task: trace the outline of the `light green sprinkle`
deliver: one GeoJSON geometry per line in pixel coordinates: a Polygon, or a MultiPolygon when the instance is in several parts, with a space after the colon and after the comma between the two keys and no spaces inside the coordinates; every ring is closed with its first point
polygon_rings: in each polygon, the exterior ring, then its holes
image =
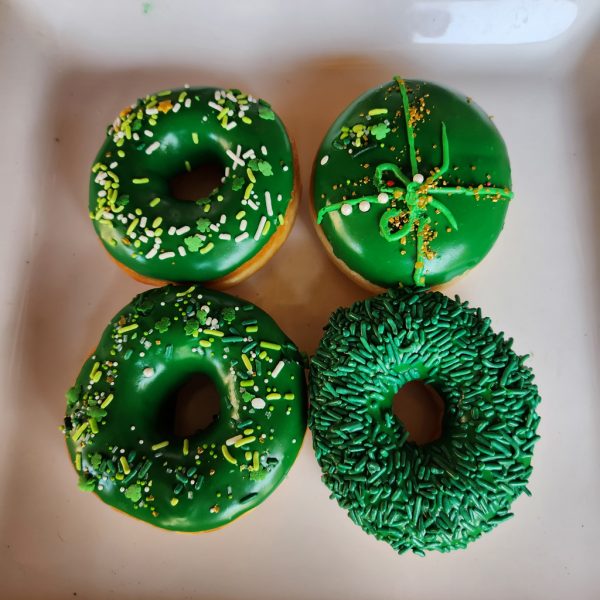
{"type": "Polygon", "coordinates": [[[182,451],[184,456],[187,456],[189,453],[189,442],[188,438],[184,438],[183,443],[183,447],[182,451]]]}
{"type": "Polygon", "coordinates": [[[214,248],[214,244],[213,242],[209,242],[208,244],[199,250],[200,254],[205,254],[209,252],[214,248]]]}
{"type": "Polygon", "coordinates": [[[258,331],[258,326],[256,325],[246,326],[245,331],[248,333],[254,333],[258,331]]]}
{"type": "Polygon", "coordinates": [[[252,380],[243,380],[240,382],[240,386],[243,388],[252,387],[254,384],[254,380],[250,379],[252,380]]]}
{"type": "Polygon", "coordinates": [[[274,343],[265,341],[261,341],[260,343],[260,347],[267,349],[276,351],[281,350],[281,345],[279,344],[274,343]]]}
{"type": "Polygon", "coordinates": [[[389,109],[385,108],[375,108],[368,111],[368,115],[373,116],[381,115],[383,114],[387,114],[389,109]]]}
{"type": "Polygon", "coordinates": [[[256,179],[252,170],[253,169],[247,168],[246,171],[248,178],[252,183],[256,183],[256,179]]]}
{"type": "Polygon", "coordinates": [[[245,190],[243,198],[246,199],[248,199],[249,198],[253,188],[253,182],[249,183],[245,190]]]}
{"type": "Polygon", "coordinates": [[[136,329],[140,326],[139,325],[138,323],[133,323],[128,325],[120,327],[117,331],[117,333],[125,333],[136,329]]]}
{"type": "Polygon", "coordinates": [[[253,469],[254,471],[258,471],[260,466],[259,459],[259,455],[258,451],[254,451],[253,456],[253,469]]]}
{"type": "Polygon", "coordinates": [[[191,165],[189,161],[187,159],[184,164],[185,164],[185,167],[188,172],[191,172],[191,165]]]}
{"type": "Polygon", "coordinates": [[[293,393],[285,393],[283,397],[286,400],[294,400],[295,398],[295,394],[293,393]]]}
{"type": "Polygon", "coordinates": [[[252,372],[253,371],[253,367],[251,362],[246,354],[242,354],[241,358],[248,372],[252,372]]]}
{"type": "Polygon", "coordinates": [[[135,218],[130,224],[126,232],[127,235],[131,235],[133,233],[137,226],[139,222],[139,218],[135,218]]]}
{"type": "Polygon", "coordinates": [[[211,342],[208,340],[203,339],[199,340],[199,345],[205,348],[207,348],[211,347],[211,342]]]}
{"type": "Polygon", "coordinates": [[[236,220],[239,220],[243,218],[246,214],[247,213],[243,210],[240,210],[235,216],[236,220]]]}
{"type": "Polygon", "coordinates": [[[261,360],[265,358],[267,356],[267,352],[264,350],[262,350],[258,355],[261,360]]]}
{"type": "Polygon", "coordinates": [[[111,392],[105,399],[100,406],[103,410],[104,409],[111,403],[114,398],[114,396],[111,392]]]}
{"type": "Polygon", "coordinates": [[[75,456],[75,466],[77,471],[81,471],[82,469],[82,456],[80,452],[77,452],[75,456]]]}
{"type": "Polygon", "coordinates": [[[179,503],[179,499],[175,497],[173,497],[170,501],[171,506],[175,506],[179,503]]]}
{"type": "Polygon", "coordinates": [[[163,441],[161,442],[160,442],[151,446],[151,450],[154,451],[156,451],[166,447],[169,445],[169,441],[163,441]]]}
{"type": "Polygon", "coordinates": [[[198,134],[197,132],[192,132],[192,139],[194,144],[198,144],[199,143],[199,139],[198,134]]]}
{"type": "Polygon", "coordinates": [[[71,436],[73,441],[77,441],[78,440],[89,425],[90,424],[86,421],[78,427],[75,431],[71,436]]]}
{"type": "Polygon", "coordinates": [[[149,202],[150,207],[154,207],[158,205],[161,201],[162,200],[158,197],[157,197],[153,199],[149,202]]]}
{"type": "Polygon", "coordinates": [[[136,178],[132,179],[132,183],[137,185],[146,184],[150,182],[149,178],[145,177],[147,178],[136,178]]]}
{"type": "Polygon", "coordinates": [[[278,400],[282,398],[282,395],[279,393],[270,393],[266,395],[266,399],[269,400],[278,400]]]}
{"type": "Polygon", "coordinates": [[[205,334],[211,336],[219,337],[223,337],[225,335],[222,331],[210,329],[207,329],[203,330],[204,335],[205,334]]]}
{"type": "Polygon", "coordinates": [[[249,436],[238,440],[234,443],[234,447],[237,448],[242,447],[255,441],[256,441],[256,437],[254,436],[249,436]]]}
{"type": "Polygon", "coordinates": [[[228,462],[232,464],[237,465],[237,460],[233,457],[229,451],[229,450],[225,444],[221,445],[221,450],[223,455],[228,462]]]}
{"type": "Polygon", "coordinates": [[[127,475],[129,474],[131,470],[127,460],[125,456],[121,456],[119,460],[123,470],[123,474],[127,475]]]}
{"type": "Polygon", "coordinates": [[[177,298],[178,297],[182,297],[187,295],[193,292],[196,288],[196,287],[194,284],[187,289],[184,291],[183,291],[176,293],[177,298]]]}
{"type": "Polygon", "coordinates": [[[90,372],[90,379],[94,377],[100,366],[100,364],[99,362],[95,362],[90,372]]]}
{"type": "Polygon", "coordinates": [[[96,419],[92,418],[89,418],[89,422],[90,428],[93,434],[97,434],[99,431],[98,425],[96,419]]]}
{"type": "Polygon", "coordinates": [[[152,223],[152,228],[156,229],[157,228],[160,226],[163,220],[164,219],[160,216],[159,216],[155,218],[152,223]]]}

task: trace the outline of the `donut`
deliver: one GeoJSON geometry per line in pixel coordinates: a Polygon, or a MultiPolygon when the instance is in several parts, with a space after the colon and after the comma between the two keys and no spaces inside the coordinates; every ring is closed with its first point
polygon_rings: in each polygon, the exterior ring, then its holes
{"type": "Polygon", "coordinates": [[[317,459],[333,498],[364,531],[389,544],[398,554],[410,550],[419,555],[434,550],[444,552],[463,547],[511,516],[511,504],[523,492],[530,494],[526,486],[532,470],[531,461],[539,418],[535,410],[540,400],[531,369],[524,365],[526,356],[517,356],[511,348],[512,340],[494,332],[479,310],[439,293],[413,288],[397,288],[333,313],[311,364],[309,424],[317,459]],[[392,411],[393,395],[408,382],[418,380],[430,384],[445,402],[442,437],[422,446],[407,441],[409,433],[392,411]]]}
{"type": "Polygon", "coordinates": [[[111,320],[93,354],[84,364],[74,386],[68,391],[64,431],[69,454],[78,474],[80,488],[93,492],[105,503],[132,516],[165,529],[186,532],[208,531],[226,525],[262,502],[283,480],[299,452],[306,425],[304,366],[299,351],[267,314],[248,302],[191,285],[156,288],[140,294],[111,320]],[[220,395],[221,414],[210,426],[186,438],[177,437],[165,408],[190,376],[201,373],[212,379],[220,395]]]}
{"type": "Polygon", "coordinates": [[[92,167],[89,206],[91,221],[106,250],[128,273],[144,283],[159,284],[166,282],[211,282],[216,287],[225,287],[239,282],[263,266],[285,240],[295,218],[299,190],[294,152],[284,126],[268,103],[236,90],[208,88],[188,88],[151,94],[123,110],[108,128],[106,139],[92,167]],[[177,175],[204,165],[213,160],[223,166],[224,174],[220,185],[206,197],[186,202],[175,198],[170,193],[170,182],[177,175]]]}
{"type": "Polygon", "coordinates": [[[352,103],[337,119],[327,133],[317,153],[313,170],[313,211],[318,233],[330,255],[341,270],[367,289],[379,291],[397,285],[435,286],[443,284],[471,269],[482,260],[492,247],[503,227],[509,200],[512,196],[510,166],[506,147],[491,118],[468,97],[430,82],[396,79],[368,91],[352,103]]]}

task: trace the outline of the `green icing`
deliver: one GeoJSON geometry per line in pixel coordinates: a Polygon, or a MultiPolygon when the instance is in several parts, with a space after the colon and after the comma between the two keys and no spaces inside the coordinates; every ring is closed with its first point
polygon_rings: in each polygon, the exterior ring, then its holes
{"type": "Polygon", "coordinates": [[[122,111],[107,131],[107,137],[92,168],[89,208],[94,227],[108,251],[116,260],[145,277],[167,281],[210,281],[231,273],[255,256],[283,223],[294,185],[294,165],[291,144],[283,124],[266,103],[236,90],[199,88],[160,92],[149,96],[122,111]],[[202,164],[208,159],[218,160],[224,167],[222,184],[206,198],[191,202],[177,200],[170,195],[169,182],[173,176],[202,164]],[[245,216],[236,218],[242,210],[245,216]]]}
{"type": "Polygon", "coordinates": [[[531,369],[523,365],[527,357],[517,356],[511,349],[513,341],[493,332],[489,318],[483,318],[480,311],[440,293],[407,288],[397,289],[333,313],[311,365],[309,422],[316,456],[322,469],[324,481],[351,519],[368,533],[390,544],[399,553],[411,550],[420,555],[429,550],[447,551],[463,547],[511,516],[510,505],[526,488],[539,419],[536,408],[540,400],[531,369]],[[421,447],[407,441],[408,432],[392,412],[393,396],[405,383],[419,379],[433,386],[446,401],[442,438],[421,447]]]}
{"type": "Polygon", "coordinates": [[[142,293],[112,319],[92,356],[85,362],[75,384],[67,394],[65,433],[68,449],[80,479],[80,488],[94,492],[106,503],[137,518],[166,529],[189,532],[210,530],[225,525],[262,502],[286,476],[300,448],[306,425],[305,385],[301,354],[270,317],[253,305],[221,293],[195,287],[168,286],[142,293]],[[203,373],[213,379],[221,396],[221,415],[208,428],[184,439],[175,436],[165,410],[179,387],[194,373],[203,373]]]}
{"type": "Polygon", "coordinates": [[[432,83],[396,79],[360,96],[343,112],[326,135],[316,158],[314,174],[314,204],[317,220],[337,257],[367,281],[383,287],[391,287],[397,284],[422,286],[442,284],[473,267],[487,254],[501,231],[511,193],[510,166],[504,142],[488,116],[469,99],[432,83]]]}

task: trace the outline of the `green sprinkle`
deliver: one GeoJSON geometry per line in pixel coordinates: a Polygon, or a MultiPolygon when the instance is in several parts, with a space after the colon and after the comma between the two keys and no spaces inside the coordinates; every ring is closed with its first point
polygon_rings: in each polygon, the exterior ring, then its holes
{"type": "Polygon", "coordinates": [[[246,214],[247,213],[243,210],[240,210],[235,216],[236,220],[241,220],[246,214]]]}
{"type": "Polygon", "coordinates": [[[160,226],[163,220],[163,219],[161,216],[157,216],[152,222],[152,228],[156,229],[157,228],[160,226]]]}
{"type": "Polygon", "coordinates": [[[131,235],[136,228],[139,222],[139,218],[135,218],[130,224],[127,230],[126,229],[126,233],[128,236],[131,235]]]}
{"type": "Polygon", "coordinates": [[[253,372],[253,367],[251,362],[246,354],[242,354],[241,358],[248,372],[253,372]]]}
{"type": "Polygon", "coordinates": [[[270,393],[266,395],[266,399],[269,400],[278,400],[282,398],[282,395],[279,393],[270,393]]]}
{"type": "Polygon", "coordinates": [[[389,109],[385,108],[375,108],[368,111],[368,115],[373,116],[381,115],[383,114],[387,114],[389,109]]]}
{"type": "Polygon", "coordinates": [[[185,167],[186,171],[191,172],[191,165],[189,161],[187,160],[185,160],[185,167]]]}
{"type": "Polygon", "coordinates": [[[194,144],[198,144],[199,143],[199,139],[198,134],[197,132],[192,132],[192,139],[194,144]]]}
{"type": "Polygon", "coordinates": [[[203,339],[199,340],[199,345],[205,348],[207,348],[211,347],[211,342],[208,340],[203,339]]]}
{"type": "Polygon", "coordinates": [[[240,386],[243,388],[252,387],[254,384],[254,380],[243,380],[240,382],[240,386]]]}
{"type": "Polygon", "coordinates": [[[246,326],[245,331],[248,333],[254,333],[258,331],[258,326],[256,325],[246,326]]]}
{"type": "Polygon", "coordinates": [[[253,183],[256,183],[256,179],[253,172],[250,168],[247,168],[246,172],[249,180],[253,183]]]}
{"type": "Polygon", "coordinates": [[[200,249],[200,254],[205,254],[209,252],[214,248],[214,244],[213,242],[209,242],[207,245],[200,249]]]}
{"type": "Polygon", "coordinates": [[[248,184],[245,190],[243,197],[244,199],[248,199],[249,198],[253,188],[254,184],[252,182],[248,184]]]}
{"type": "Polygon", "coordinates": [[[149,183],[149,178],[134,178],[133,180],[132,178],[132,183],[137,185],[149,183]]]}
{"type": "Polygon", "coordinates": [[[286,400],[294,400],[295,398],[295,394],[293,393],[285,393],[283,397],[286,400]]]}
{"type": "Polygon", "coordinates": [[[161,201],[162,200],[158,197],[152,199],[149,204],[150,207],[156,207],[161,201]]]}
{"type": "Polygon", "coordinates": [[[189,442],[188,438],[184,438],[183,443],[183,447],[182,451],[184,456],[187,456],[189,453],[189,442]]]}
{"type": "Polygon", "coordinates": [[[175,293],[177,297],[182,297],[188,295],[193,292],[196,288],[195,284],[183,291],[175,293]]]}
{"type": "Polygon", "coordinates": [[[259,459],[259,455],[258,451],[254,451],[253,456],[253,469],[254,471],[258,471],[260,466],[259,459]]]}
{"type": "Polygon", "coordinates": [[[80,452],[76,452],[75,457],[75,466],[77,471],[81,471],[82,469],[82,456],[80,452]]]}
{"type": "Polygon", "coordinates": [[[124,333],[135,330],[139,327],[138,323],[134,323],[121,327],[117,329],[117,333],[122,334],[120,333],[124,333]]]}
{"type": "Polygon", "coordinates": [[[151,446],[151,450],[154,451],[156,451],[166,447],[169,445],[169,441],[163,441],[161,442],[160,442],[151,446]]]}
{"type": "Polygon", "coordinates": [[[172,497],[170,501],[171,506],[175,506],[179,503],[179,499],[175,497],[172,497]]]}
{"type": "Polygon", "coordinates": [[[96,420],[94,418],[90,418],[89,421],[89,425],[91,430],[93,434],[97,434],[99,431],[98,425],[96,420]]]}

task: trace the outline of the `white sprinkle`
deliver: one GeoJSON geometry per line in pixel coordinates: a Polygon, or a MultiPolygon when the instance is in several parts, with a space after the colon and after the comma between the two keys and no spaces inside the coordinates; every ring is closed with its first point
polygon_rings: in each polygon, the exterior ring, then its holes
{"type": "Polygon", "coordinates": [[[173,113],[177,113],[180,109],[181,108],[181,104],[180,103],[177,103],[173,106],[172,111],[173,113]]]}
{"type": "Polygon", "coordinates": [[[145,232],[145,234],[149,237],[154,237],[154,231],[150,229],[146,229],[145,232]]]}
{"type": "Polygon", "coordinates": [[[159,112],[157,108],[146,108],[146,111],[145,111],[147,115],[154,115],[159,113],[157,112],[159,112]]]}
{"type": "Polygon", "coordinates": [[[272,372],[272,377],[275,378],[277,377],[283,368],[284,366],[284,362],[280,360],[275,367],[272,372]]]}
{"type": "Polygon", "coordinates": [[[378,194],[377,199],[379,203],[384,204],[388,202],[389,198],[388,194],[384,192],[382,192],[378,194]]]}
{"type": "Polygon", "coordinates": [[[158,258],[161,260],[163,260],[171,258],[175,256],[175,253],[171,251],[167,251],[169,252],[164,252],[159,255],[158,258]]]}
{"type": "Polygon", "coordinates": [[[146,154],[150,155],[151,154],[156,150],[160,148],[160,142],[157,141],[152,144],[146,149],[146,154]]]}
{"type": "Polygon", "coordinates": [[[219,220],[219,221],[221,224],[225,224],[227,219],[227,218],[226,214],[222,214],[219,220]]]}
{"type": "Polygon", "coordinates": [[[424,182],[424,176],[421,174],[418,173],[413,176],[413,181],[420,184],[424,182]]]}
{"type": "Polygon", "coordinates": [[[191,99],[189,98],[187,98],[184,103],[184,105],[187,109],[188,108],[191,106],[191,99]]]}
{"type": "Polygon", "coordinates": [[[230,121],[225,127],[226,130],[229,131],[236,127],[237,125],[238,124],[234,121],[230,121]]]}
{"type": "Polygon", "coordinates": [[[248,150],[241,156],[245,159],[250,158],[254,158],[256,157],[255,153],[253,149],[250,149],[248,150]]]}
{"type": "Polygon", "coordinates": [[[190,231],[190,227],[186,225],[185,225],[177,229],[176,230],[176,234],[178,235],[182,235],[190,231]]]}
{"type": "Polygon", "coordinates": [[[284,165],[282,168],[283,171],[286,172],[290,169],[289,168],[287,165],[284,165]]]}
{"type": "Polygon", "coordinates": [[[329,160],[329,156],[328,155],[324,155],[321,159],[320,164],[323,165],[327,164],[328,160],[329,160]]]}
{"type": "Polygon", "coordinates": [[[181,257],[186,256],[186,251],[184,247],[182,246],[178,246],[178,251],[181,257]]]}
{"type": "Polygon", "coordinates": [[[342,215],[347,216],[351,214],[352,212],[352,207],[351,205],[346,203],[342,205],[341,210],[342,215]]]}
{"type": "Polygon", "coordinates": [[[219,235],[219,239],[226,240],[231,240],[231,235],[228,233],[222,233],[220,234],[219,235]]]}
{"type": "Polygon", "coordinates": [[[259,208],[258,205],[251,200],[249,199],[247,202],[248,206],[249,206],[254,210],[256,211],[259,208]]]}
{"type": "Polygon", "coordinates": [[[104,212],[102,215],[103,218],[109,220],[113,220],[114,218],[114,214],[109,212],[104,212]]]}
{"type": "Polygon", "coordinates": [[[247,227],[247,222],[245,219],[240,222],[240,231],[245,231],[247,227]]]}
{"type": "Polygon", "coordinates": [[[269,191],[266,191],[265,194],[266,207],[268,216],[273,216],[272,203],[271,196],[269,191]]]}
{"type": "Polygon", "coordinates": [[[226,442],[225,442],[227,446],[231,446],[233,445],[239,440],[243,438],[244,437],[240,434],[232,437],[226,440],[226,442]]]}
{"type": "Polygon", "coordinates": [[[228,167],[226,167],[224,173],[224,179],[225,179],[229,176],[230,170],[230,168],[228,167]]]}
{"type": "Polygon", "coordinates": [[[176,227],[175,226],[171,226],[168,230],[168,235],[172,236],[174,235],[176,231],[176,227]]]}
{"type": "Polygon", "coordinates": [[[236,242],[240,242],[244,240],[249,237],[249,236],[248,232],[244,232],[236,237],[235,240],[236,242]]]}
{"type": "Polygon", "coordinates": [[[113,161],[109,166],[110,169],[114,169],[118,166],[118,162],[117,161],[113,161]]]}
{"type": "Polygon", "coordinates": [[[264,145],[262,146],[261,147],[261,153],[266,156],[267,154],[267,149],[264,145]]]}
{"type": "Polygon", "coordinates": [[[147,129],[147,130],[144,131],[144,134],[149,137],[153,137],[153,135],[154,135],[152,131],[147,129]]]}
{"type": "Polygon", "coordinates": [[[151,367],[147,367],[143,369],[143,373],[144,377],[150,377],[154,375],[154,369],[151,367]]]}
{"type": "Polygon", "coordinates": [[[258,227],[254,236],[254,240],[258,240],[262,234],[265,225],[267,220],[265,216],[263,215],[259,223],[258,227]]]}
{"type": "Polygon", "coordinates": [[[140,221],[139,225],[141,228],[145,228],[147,224],[147,218],[146,216],[142,216],[140,219],[140,221]]]}
{"type": "Polygon", "coordinates": [[[140,235],[139,240],[144,243],[146,243],[148,242],[148,238],[144,235],[140,235]]]}
{"type": "Polygon", "coordinates": [[[226,150],[226,154],[231,158],[233,162],[232,169],[235,170],[235,169],[238,164],[241,166],[245,166],[245,162],[240,156],[241,150],[241,146],[237,145],[236,153],[234,153],[229,149],[226,150]]]}
{"type": "Polygon", "coordinates": [[[139,134],[137,133],[133,133],[132,136],[133,140],[137,141],[141,138],[139,138],[139,134]]]}
{"type": "Polygon", "coordinates": [[[253,399],[252,399],[251,403],[252,407],[259,410],[265,408],[266,404],[266,402],[261,398],[257,397],[253,399]]]}
{"type": "Polygon", "coordinates": [[[228,91],[225,95],[225,97],[231,101],[231,102],[236,103],[237,103],[237,99],[229,92],[228,91]]]}
{"type": "Polygon", "coordinates": [[[102,190],[98,192],[98,197],[105,197],[107,194],[108,193],[104,190],[102,190]]]}
{"type": "Polygon", "coordinates": [[[368,212],[370,208],[370,204],[368,201],[364,200],[359,203],[359,210],[362,212],[368,212]]]}
{"type": "Polygon", "coordinates": [[[281,201],[282,199],[282,194],[278,194],[277,197],[277,201],[281,201]]]}
{"type": "Polygon", "coordinates": [[[210,101],[208,102],[208,106],[220,113],[223,108],[222,106],[214,102],[210,101]]]}
{"type": "Polygon", "coordinates": [[[219,231],[219,226],[213,223],[209,227],[212,231],[217,232],[219,231]]]}

